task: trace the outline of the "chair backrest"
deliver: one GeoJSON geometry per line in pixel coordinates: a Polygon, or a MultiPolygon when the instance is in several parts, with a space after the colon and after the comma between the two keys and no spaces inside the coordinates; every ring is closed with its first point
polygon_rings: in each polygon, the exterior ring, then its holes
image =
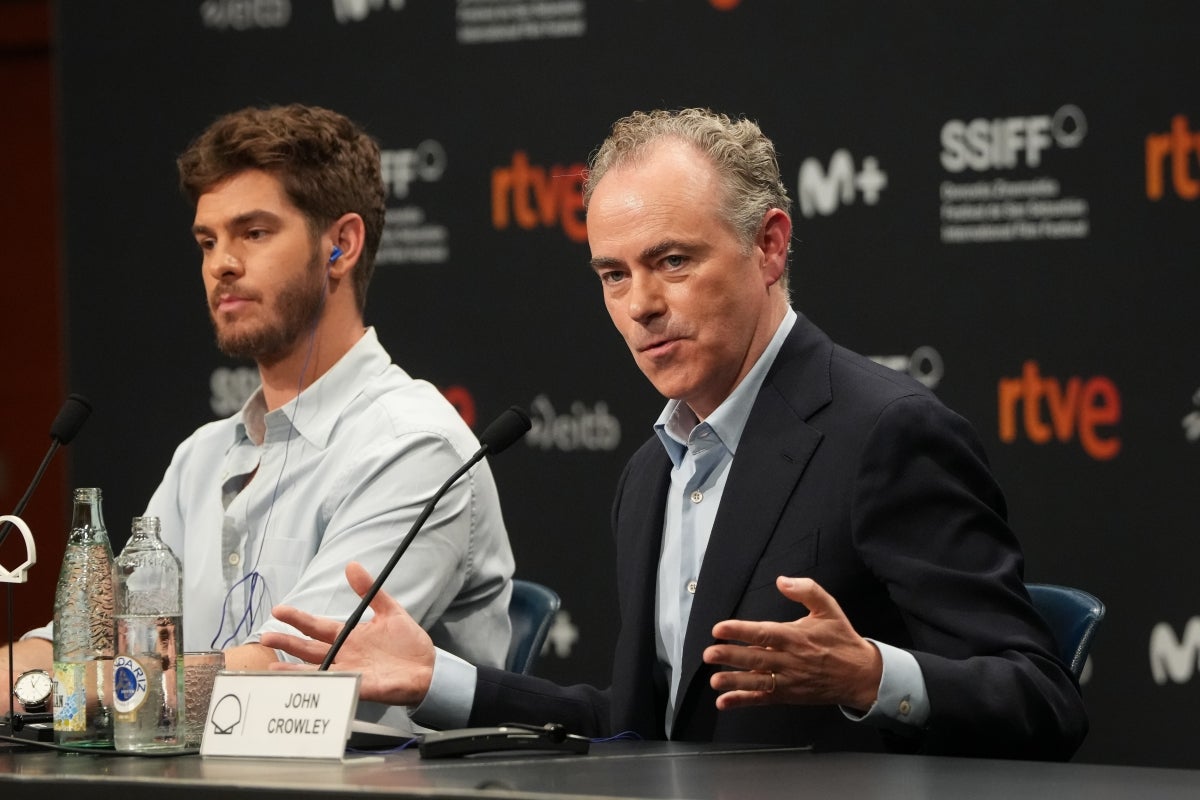
{"type": "Polygon", "coordinates": [[[1095,632],[1106,613],[1105,605],[1092,594],[1075,588],[1057,585],[1031,583],[1026,585],[1034,606],[1047,622],[1056,640],[1060,657],[1078,680],[1082,673],[1095,632]]]}
{"type": "Polygon", "coordinates": [[[529,674],[541,650],[554,617],[560,607],[560,599],[556,592],[543,585],[529,581],[514,579],[508,614],[512,628],[512,636],[506,662],[506,669],[511,672],[529,674]]]}

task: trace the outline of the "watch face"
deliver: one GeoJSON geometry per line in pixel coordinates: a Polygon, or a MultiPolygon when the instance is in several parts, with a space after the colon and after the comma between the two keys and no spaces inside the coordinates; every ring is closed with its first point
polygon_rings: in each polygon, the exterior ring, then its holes
{"type": "Polygon", "coordinates": [[[52,680],[46,671],[39,670],[32,670],[20,675],[14,685],[13,693],[23,705],[38,704],[44,704],[52,692],[52,680]]]}

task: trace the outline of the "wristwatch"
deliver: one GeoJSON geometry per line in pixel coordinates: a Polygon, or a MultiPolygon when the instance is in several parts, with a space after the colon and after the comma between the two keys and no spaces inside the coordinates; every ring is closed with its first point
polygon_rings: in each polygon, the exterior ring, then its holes
{"type": "Polygon", "coordinates": [[[12,693],[28,713],[46,712],[53,687],[53,682],[48,672],[42,669],[33,669],[23,673],[15,680],[12,693]]]}

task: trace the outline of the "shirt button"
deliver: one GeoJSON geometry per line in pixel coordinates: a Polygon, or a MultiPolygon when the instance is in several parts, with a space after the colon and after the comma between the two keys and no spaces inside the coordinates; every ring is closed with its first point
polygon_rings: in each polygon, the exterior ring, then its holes
{"type": "Polygon", "coordinates": [[[228,560],[229,565],[236,566],[239,564],[241,559],[239,554],[237,552],[233,552],[229,554],[227,561],[228,560]]]}
{"type": "Polygon", "coordinates": [[[911,711],[911,702],[907,699],[903,699],[905,700],[900,701],[898,708],[899,712],[902,716],[907,716],[911,711]]]}
{"type": "Polygon", "coordinates": [[[696,504],[700,503],[703,499],[703,492],[696,490],[691,495],[691,501],[696,504]]]}
{"type": "Polygon", "coordinates": [[[693,580],[687,583],[687,591],[692,594],[695,594],[697,587],[697,581],[693,580]]]}

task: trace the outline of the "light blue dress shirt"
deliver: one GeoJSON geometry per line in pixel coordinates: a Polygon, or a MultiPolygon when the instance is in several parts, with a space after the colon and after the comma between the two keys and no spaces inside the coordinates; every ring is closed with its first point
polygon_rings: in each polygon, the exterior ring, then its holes
{"type": "MultiPolygon", "coordinates": [[[[479,448],[477,440],[455,410],[431,384],[412,379],[392,361],[370,328],[337,364],[288,404],[268,413],[260,388],[235,416],[203,426],[180,445],[145,512],[162,520],[162,538],[182,560],[184,568],[184,643],[187,650],[219,648],[258,641],[263,630],[295,632],[269,615],[273,604],[286,603],[320,616],[345,620],[360,601],[343,577],[346,564],[356,560],[377,575],[440,484],[479,448]]],[[[510,638],[508,606],[514,564],[492,475],[485,461],[449,489],[384,586],[430,634],[435,643],[476,663],[503,666],[510,638]]],[[[29,634],[52,638],[50,627],[29,634]]]]}

